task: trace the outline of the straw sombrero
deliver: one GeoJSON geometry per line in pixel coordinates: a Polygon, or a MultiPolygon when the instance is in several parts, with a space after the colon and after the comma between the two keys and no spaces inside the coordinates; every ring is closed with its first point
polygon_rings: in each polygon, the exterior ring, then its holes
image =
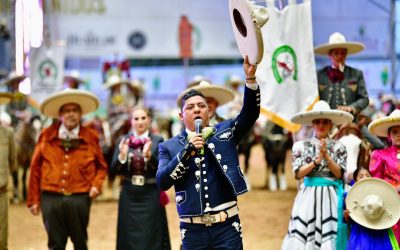
{"type": "Polygon", "coordinates": [[[226,83],[226,85],[231,86],[238,85],[236,86],[243,85],[244,85],[244,81],[237,75],[232,75],[232,77],[231,75],[226,83]]]}
{"type": "Polygon", "coordinates": [[[177,103],[180,108],[181,104],[181,100],[184,94],[190,90],[190,89],[194,89],[200,92],[206,97],[211,97],[217,100],[219,106],[221,106],[233,100],[234,98],[234,93],[228,88],[223,86],[210,84],[210,83],[206,81],[202,81],[196,86],[194,86],[189,88],[185,90],[179,95],[177,99],[177,103]]]}
{"type": "Polygon", "coordinates": [[[400,217],[400,198],[395,188],[383,180],[376,178],[366,178],[355,183],[347,194],[346,201],[346,206],[350,212],[350,217],[359,224],[370,229],[379,230],[390,228],[398,222],[400,217]]]}
{"type": "Polygon", "coordinates": [[[209,81],[205,76],[201,75],[195,75],[189,82],[187,85],[187,88],[190,88],[196,86],[200,84],[200,82],[205,81],[209,82],[209,81]]]}
{"type": "Polygon", "coordinates": [[[41,113],[49,117],[55,118],[59,118],[59,111],[62,106],[66,104],[72,103],[77,104],[81,107],[82,115],[92,112],[96,111],[99,106],[99,101],[97,97],[92,93],[88,91],[84,90],[74,89],[66,89],[50,96],[46,99],[43,102],[40,106],[41,113]]]}
{"type": "Polygon", "coordinates": [[[361,52],[365,48],[363,44],[358,42],[348,41],[346,41],[345,36],[338,32],[334,32],[336,33],[331,34],[329,38],[329,42],[318,46],[314,48],[314,52],[317,54],[322,55],[328,55],[330,50],[335,49],[342,48],[347,49],[347,54],[355,54],[361,52]]]}
{"type": "Polygon", "coordinates": [[[368,128],[371,133],[377,135],[375,136],[383,137],[387,137],[389,128],[396,126],[400,126],[400,111],[399,109],[395,109],[389,116],[380,118],[373,121],[369,124],[368,128]]]}
{"type": "Polygon", "coordinates": [[[244,59],[247,54],[250,64],[255,65],[261,62],[263,55],[263,40],[261,31],[261,27],[267,22],[269,18],[268,13],[266,8],[261,6],[255,5],[251,2],[247,0],[229,0],[229,7],[231,22],[236,41],[241,54],[244,59]]]}
{"type": "Polygon", "coordinates": [[[11,93],[5,92],[0,92],[0,105],[6,104],[10,102],[12,100],[13,96],[11,93]]]}
{"type": "Polygon", "coordinates": [[[354,117],[349,113],[344,111],[331,109],[328,103],[324,101],[320,100],[314,104],[312,111],[307,111],[299,113],[292,117],[291,122],[306,125],[311,125],[313,120],[320,119],[327,119],[332,121],[332,123],[338,125],[352,121],[354,117]]]}
{"type": "Polygon", "coordinates": [[[125,84],[129,85],[131,83],[127,80],[122,79],[119,75],[115,74],[108,77],[107,81],[103,84],[103,88],[106,89],[123,84],[125,84]]]}

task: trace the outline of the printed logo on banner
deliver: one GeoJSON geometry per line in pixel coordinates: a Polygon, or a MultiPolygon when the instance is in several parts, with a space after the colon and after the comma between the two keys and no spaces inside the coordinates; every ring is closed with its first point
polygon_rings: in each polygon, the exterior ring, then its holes
{"type": "Polygon", "coordinates": [[[273,74],[276,80],[279,84],[286,80],[287,78],[291,78],[297,82],[298,76],[297,77],[298,72],[297,57],[295,52],[293,48],[288,45],[283,45],[278,48],[273,52],[272,61],[272,66],[273,74]]]}
{"type": "Polygon", "coordinates": [[[39,66],[39,72],[40,80],[42,80],[41,83],[46,84],[52,84],[57,78],[58,74],[58,70],[56,65],[52,60],[48,59],[45,59],[39,66]]]}
{"type": "Polygon", "coordinates": [[[146,44],[146,39],[145,35],[141,32],[134,32],[129,36],[129,40],[128,41],[131,47],[138,50],[143,48],[146,44]]]}

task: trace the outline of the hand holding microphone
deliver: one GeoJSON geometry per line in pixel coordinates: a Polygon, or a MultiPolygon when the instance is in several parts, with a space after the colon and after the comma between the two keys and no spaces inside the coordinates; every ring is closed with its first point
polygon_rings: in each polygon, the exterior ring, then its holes
{"type": "Polygon", "coordinates": [[[197,120],[196,118],[194,122],[196,135],[191,138],[190,141],[194,146],[196,149],[200,149],[204,146],[205,142],[205,141],[202,136],[201,132],[202,128],[202,124],[203,122],[202,120],[198,118],[197,120]]]}

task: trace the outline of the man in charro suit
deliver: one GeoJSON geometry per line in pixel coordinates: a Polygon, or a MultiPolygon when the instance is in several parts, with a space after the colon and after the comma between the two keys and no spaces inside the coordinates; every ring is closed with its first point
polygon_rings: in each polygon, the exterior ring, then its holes
{"type": "MultiPolygon", "coordinates": [[[[331,108],[349,112],[355,116],[367,107],[369,103],[369,99],[364,78],[362,71],[347,65],[345,63],[347,55],[359,53],[364,49],[363,43],[346,41],[345,37],[341,33],[335,32],[329,37],[329,42],[318,46],[314,49],[315,53],[321,55],[329,56],[331,64],[317,71],[319,96],[321,100],[328,102],[331,108]]],[[[384,144],[376,137],[370,134],[366,126],[361,129],[363,134],[369,142],[371,142],[374,148],[383,148],[384,144]]]]}
{"type": "Polygon", "coordinates": [[[246,81],[243,107],[239,115],[234,119],[226,120],[213,127],[208,127],[210,118],[209,110],[205,96],[197,90],[190,90],[181,97],[181,108],[180,119],[184,122],[185,128],[180,134],[159,145],[159,164],[157,174],[157,183],[162,190],[168,190],[171,186],[175,187],[177,209],[179,214],[181,235],[184,249],[243,249],[240,220],[238,215],[237,196],[248,191],[238,162],[237,146],[250,130],[259,116],[260,108],[260,95],[259,88],[255,80],[256,67],[249,64],[247,57],[243,65],[246,81]],[[200,133],[196,133],[195,120],[201,119],[203,129],[200,133]]]}

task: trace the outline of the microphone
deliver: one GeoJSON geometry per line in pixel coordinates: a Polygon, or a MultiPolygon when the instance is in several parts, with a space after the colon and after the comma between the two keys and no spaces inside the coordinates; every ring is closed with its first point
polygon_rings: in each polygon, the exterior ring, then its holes
{"type": "Polygon", "coordinates": [[[197,119],[196,118],[194,122],[195,124],[195,130],[196,134],[200,134],[202,129],[202,123],[203,123],[202,119],[198,118],[197,119]]]}

